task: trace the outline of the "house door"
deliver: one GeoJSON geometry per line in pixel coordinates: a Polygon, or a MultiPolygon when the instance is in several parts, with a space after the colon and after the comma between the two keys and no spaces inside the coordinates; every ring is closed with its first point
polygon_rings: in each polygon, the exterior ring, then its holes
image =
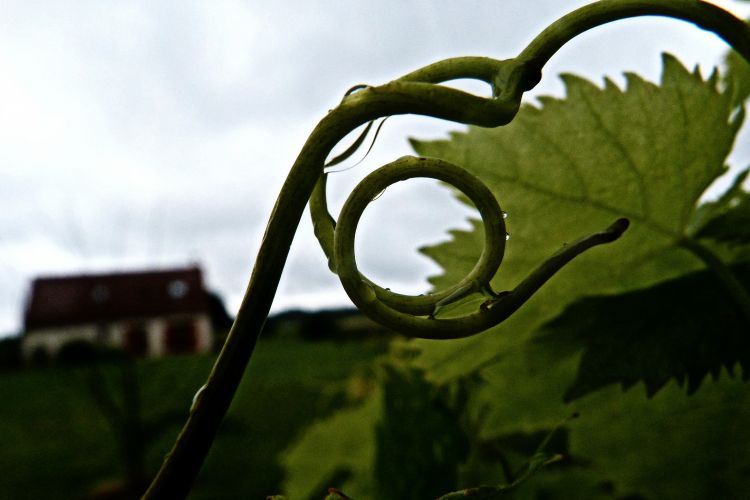
{"type": "Polygon", "coordinates": [[[147,332],[143,325],[139,324],[129,326],[125,333],[125,350],[129,353],[135,356],[144,356],[148,354],[148,337],[147,332]]]}
{"type": "Polygon", "coordinates": [[[194,322],[190,321],[177,321],[169,324],[166,330],[166,344],[167,352],[174,353],[180,353],[195,352],[197,345],[197,332],[194,322]]]}

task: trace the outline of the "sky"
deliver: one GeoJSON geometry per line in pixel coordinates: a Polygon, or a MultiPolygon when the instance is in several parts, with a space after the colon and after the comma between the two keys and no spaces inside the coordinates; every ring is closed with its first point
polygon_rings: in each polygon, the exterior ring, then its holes
{"type": "MultiPolygon", "coordinates": [[[[0,14],[0,335],[18,332],[31,279],[36,276],[201,265],[208,287],[222,295],[231,314],[239,307],[268,218],[286,174],[313,127],[353,84],[381,84],[432,62],[454,56],[513,57],[549,23],[587,2],[574,0],[437,1],[417,0],[382,0],[371,2],[247,0],[107,1],[2,0],[0,14]]],[[[409,294],[428,290],[426,278],[440,269],[415,249],[447,239],[449,228],[466,227],[471,211],[457,203],[447,189],[422,179],[389,188],[366,212],[357,236],[357,257],[363,271],[378,283],[409,294]]],[[[635,71],[653,81],[659,80],[661,51],[673,53],[689,67],[699,64],[706,73],[719,64],[727,48],[721,40],[686,23],[662,18],[641,18],[598,28],[568,43],[547,65],[542,83],[524,98],[529,102],[540,94],[562,96],[564,91],[557,74],[573,72],[600,84],[605,74],[623,85],[622,72],[635,71]]],[[[273,309],[338,307],[351,304],[318,247],[306,213],[296,235],[273,309]]],[[[330,177],[329,188],[332,210],[336,212],[354,185],[371,169],[411,152],[407,138],[438,139],[463,126],[419,117],[394,117],[386,123],[371,154],[360,166],[330,177]]],[[[750,161],[749,133],[745,129],[730,163],[738,167],[750,161]]],[[[750,3],[726,0],[713,2],[743,17],[750,17],[750,3]]]]}

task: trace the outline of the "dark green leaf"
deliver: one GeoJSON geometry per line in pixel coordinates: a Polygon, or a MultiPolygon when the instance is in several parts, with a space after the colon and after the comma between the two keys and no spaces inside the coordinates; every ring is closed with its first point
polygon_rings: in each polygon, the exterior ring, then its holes
{"type": "Polygon", "coordinates": [[[625,494],[638,495],[633,498],[694,500],[745,498],[750,490],[750,464],[748,457],[750,442],[750,392],[746,383],[722,377],[717,383],[708,384],[693,396],[685,396],[684,391],[673,382],[649,400],[639,389],[622,393],[616,386],[596,392],[576,402],[581,417],[570,424],[570,452],[573,458],[602,477],[608,477],[619,498],[625,498],[625,494]]]}
{"type": "Polygon", "coordinates": [[[456,486],[458,467],[465,459],[468,451],[468,443],[457,422],[459,415],[455,409],[450,408],[437,397],[434,386],[426,382],[420,372],[412,369],[402,369],[385,365],[383,386],[384,394],[384,410],[382,419],[377,427],[377,449],[374,471],[379,491],[378,498],[408,499],[434,498],[456,486]]]}
{"type": "MultiPolygon", "coordinates": [[[[538,342],[551,344],[554,349],[582,346],[583,350],[575,379],[565,392],[565,400],[570,401],[613,383],[621,383],[626,389],[642,380],[651,397],[673,377],[681,384],[687,381],[688,394],[694,393],[708,374],[718,377],[724,367],[730,374],[738,363],[742,367],[745,380],[750,374],[750,327],[711,271],[700,271],[647,288],[614,296],[585,298],[571,305],[559,316],[543,327],[538,342]]],[[[734,266],[733,271],[750,290],[750,264],[734,266]]]]}
{"type": "Polygon", "coordinates": [[[328,488],[335,479],[342,479],[343,484],[338,484],[343,490],[357,498],[366,498],[372,496],[372,487],[373,483],[372,466],[376,449],[375,426],[382,417],[382,394],[378,391],[369,397],[367,401],[359,407],[340,411],[330,418],[313,424],[299,440],[293,444],[285,454],[283,460],[287,476],[284,486],[284,492],[291,498],[309,498],[328,488]]]}

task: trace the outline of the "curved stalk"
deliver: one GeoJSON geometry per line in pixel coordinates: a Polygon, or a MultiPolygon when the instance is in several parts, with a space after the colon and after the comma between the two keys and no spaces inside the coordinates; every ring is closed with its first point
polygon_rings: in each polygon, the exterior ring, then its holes
{"type": "MultiPolygon", "coordinates": [[[[526,61],[529,66],[536,69],[537,78],[541,78],[541,69],[560,48],[575,37],[591,29],[614,21],[641,16],[658,16],[669,17],[689,22],[720,37],[750,62],[750,41],[747,24],[716,5],[697,0],[601,0],[573,11],[556,21],[538,35],[518,56],[519,60],[526,61]]],[[[532,85],[524,90],[530,90],[538,81],[531,79],[532,85]]]]}
{"type": "MultiPolygon", "coordinates": [[[[245,296],[224,346],[204,386],[196,396],[187,422],[144,498],[157,499],[174,499],[186,497],[196,477],[242,377],[271,306],[293,237],[307,202],[323,173],[325,160],[332,148],[354,128],[378,118],[401,114],[416,114],[485,127],[495,127],[509,123],[518,111],[523,93],[538,83],[543,65],[566,42],[588,29],[622,18],[646,15],[663,15],[690,21],[719,35],[750,61],[750,32],[742,22],[715,6],[694,0],[604,0],[566,15],[544,31],[515,59],[500,61],[488,58],[468,57],[444,60],[415,71],[382,86],[366,87],[351,93],[317,125],[303,147],[282,188],[266,229],[245,296]],[[494,90],[491,98],[479,97],[439,84],[456,78],[471,78],[486,82],[494,90]]],[[[402,299],[370,300],[372,294],[366,288],[362,297],[356,298],[362,282],[355,266],[344,273],[345,289],[355,291],[355,303],[378,320],[391,327],[434,338],[448,338],[473,334],[506,318],[566,262],[590,247],[614,240],[626,229],[627,222],[620,220],[607,229],[565,247],[534,271],[510,293],[498,294],[488,291],[489,298],[479,312],[462,319],[469,327],[457,325],[455,321],[412,316],[392,306],[402,299]]],[[[353,237],[353,225],[337,236],[336,224],[325,209],[323,181],[316,190],[324,197],[310,203],[318,209],[316,233],[322,235],[334,268],[354,263],[353,255],[347,258],[346,240],[353,237]]],[[[434,297],[433,310],[443,302],[455,300],[467,294],[467,287],[459,286],[444,296],[434,297]]],[[[468,282],[468,288],[480,289],[488,284],[468,282]]],[[[427,312],[423,303],[419,312],[427,312]]]]}

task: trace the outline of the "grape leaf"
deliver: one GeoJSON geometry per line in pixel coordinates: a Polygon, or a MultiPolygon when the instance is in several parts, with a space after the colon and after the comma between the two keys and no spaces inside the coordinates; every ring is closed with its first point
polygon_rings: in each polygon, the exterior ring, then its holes
{"type": "Polygon", "coordinates": [[[377,448],[374,471],[379,492],[378,498],[436,498],[456,485],[459,464],[464,461],[468,448],[466,438],[457,424],[459,412],[445,404],[435,393],[435,388],[424,380],[421,373],[413,369],[384,365],[383,370],[384,415],[377,427],[377,448]]]}
{"type": "MultiPolygon", "coordinates": [[[[745,381],[750,377],[750,337],[745,319],[711,271],[698,271],[648,288],[613,296],[585,298],[570,305],[562,314],[542,327],[539,342],[552,342],[556,351],[562,342],[569,351],[575,344],[584,348],[575,379],[565,392],[565,400],[570,401],[613,383],[620,383],[626,388],[644,380],[648,395],[652,396],[673,377],[681,385],[687,380],[688,394],[694,393],[708,374],[718,377],[724,367],[731,375],[736,364],[740,363],[745,381]]],[[[750,262],[733,268],[734,273],[750,290],[750,262]]]]}
{"type": "MultiPolygon", "coordinates": [[[[496,439],[516,433],[553,428],[561,416],[579,412],[579,417],[567,424],[567,448],[551,450],[564,453],[567,458],[559,467],[543,471],[518,492],[517,498],[599,498],[597,491],[604,498],[698,498],[714,498],[712,491],[720,498],[740,498],[750,485],[747,449],[750,444],[750,427],[744,424],[750,419],[750,395],[745,384],[722,376],[689,398],[677,383],[668,383],[656,396],[649,398],[644,391],[632,388],[625,393],[613,386],[591,393],[569,404],[562,404],[565,382],[573,379],[577,356],[561,357],[545,371],[541,362],[535,370],[512,370],[526,363],[516,361],[520,358],[538,359],[536,352],[518,352],[510,363],[495,363],[481,371],[485,385],[476,395],[487,404],[478,406],[476,398],[470,405],[472,423],[480,426],[480,440],[496,439]],[[584,479],[591,490],[584,494],[574,485],[584,479]]],[[[523,349],[535,350],[539,348],[530,342],[523,349]]]]}
{"type": "Polygon", "coordinates": [[[559,352],[554,356],[544,357],[547,353],[533,344],[527,344],[513,349],[509,354],[497,362],[489,365],[479,372],[482,382],[471,393],[471,400],[467,407],[467,415],[474,424],[476,439],[480,441],[488,441],[503,436],[520,433],[529,434],[545,431],[553,428],[570,415],[571,410],[563,405],[561,396],[569,385],[581,355],[565,356],[559,352]]]}
{"type": "MultiPolygon", "coordinates": [[[[505,323],[481,335],[455,342],[414,341],[421,352],[415,362],[437,383],[475,371],[527,340],[534,330],[563,311],[564,306],[586,295],[620,293],[649,286],[702,268],[702,262],[681,246],[695,215],[697,201],[709,185],[726,170],[725,161],[744,115],[733,112],[730,93],[718,90],[716,74],[704,81],[699,71],[689,72],[671,55],[664,55],[661,84],[656,86],[629,72],[625,91],[606,79],[603,89],[577,76],[565,75],[566,99],[540,98],[540,107],[525,104],[510,125],[494,129],[471,128],[465,133],[454,133],[448,141],[411,141],[417,152],[459,164],[485,181],[509,215],[507,219],[510,236],[503,265],[492,284],[496,290],[509,289],[566,242],[606,227],[622,215],[631,219],[632,227],[618,242],[591,250],[567,266],[505,323]]],[[[453,231],[453,240],[422,250],[447,272],[430,280],[437,289],[454,282],[472,267],[482,239],[476,224],[474,231],[453,231]]]]}
{"type": "Polygon", "coordinates": [[[625,393],[614,387],[591,394],[576,404],[581,416],[570,424],[570,455],[599,474],[609,478],[617,491],[649,499],[678,498],[686,500],[712,498],[745,498],[750,488],[750,468],[747,452],[750,447],[750,394],[746,383],[722,377],[718,382],[710,384],[689,398],[677,384],[669,384],[655,397],[650,399],[641,391],[631,390],[625,393]]]}
{"type": "Polygon", "coordinates": [[[557,357],[546,371],[531,361],[539,359],[539,346],[529,343],[502,362],[492,364],[481,371],[485,386],[474,394],[474,400],[468,405],[470,426],[479,426],[480,440],[499,439],[520,432],[529,433],[554,427],[563,416],[578,412],[580,417],[567,423],[567,448],[549,450],[562,453],[567,457],[560,467],[543,471],[520,490],[514,498],[600,498],[630,498],[714,498],[713,490],[718,498],[740,498],[750,485],[750,476],[746,450],[750,444],[750,395],[745,384],[722,375],[689,398],[677,383],[669,383],[655,396],[650,399],[644,391],[632,389],[624,392],[613,386],[592,393],[569,404],[561,403],[565,387],[574,378],[577,355],[557,357]],[[584,493],[574,485],[584,479],[588,493],[584,493]]]}
{"type": "Polygon", "coordinates": [[[569,404],[561,403],[565,387],[574,377],[578,355],[562,356],[545,360],[553,363],[534,363],[545,350],[530,342],[503,362],[494,363],[481,371],[485,386],[477,392],[470,406],[470,421],[480,429],[480,439],[496,439],[516,433],[553,428],[562,416],[578,412],[580,417],[567,424],[567,449],[551,449],[569,457],[558,467],[543,471],[517,493],[517,498],[593,498],[596,491],[608,498],[686,498],[741,498],[750,485],[750,470],[746,452],[750,444],[750,395],[745,384],[722,375],[689,398],[677,383],[669,383],[655,396],[650,399],[644,391],[632,389],[624,392],[613,386],[591,393],[569,404]],[[589,490],[586,494],[569,487],[584,479],[589,490]]]}
{"type": "Polygon", "coordinates": [[[356,498],[365,498],[372,497],[373,485],[372,464],[375,458],[376,446],[375,426],[382,417],[383,395],[377,391],[358,407],[339,411],[331,417],[315,423],[285,452],[282,463],[286,471],[286,477],[283,487],[284,493],[290,498],[322,497],[321,493],[331,486],[336,486],[356,498]],[[332,485],[336,481],[342,483],[332,485]]]}

